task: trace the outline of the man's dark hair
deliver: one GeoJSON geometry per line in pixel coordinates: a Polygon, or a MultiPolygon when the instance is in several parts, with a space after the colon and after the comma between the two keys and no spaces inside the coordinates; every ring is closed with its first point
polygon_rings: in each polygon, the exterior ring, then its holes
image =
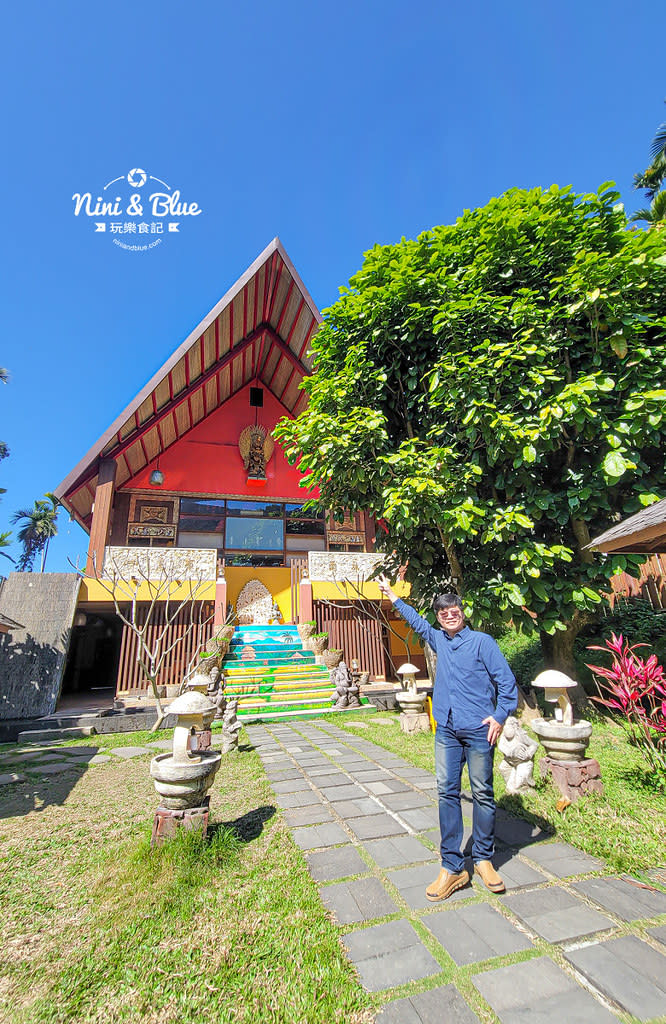
{"type": "Polygon", "coordinates": [[[454,606],[463,609],[463,604],[461,599],[457,594],[451,593],[443,593],[436,597],[433,602],[433,610],[435,614],[440,610],[454,606]]]}

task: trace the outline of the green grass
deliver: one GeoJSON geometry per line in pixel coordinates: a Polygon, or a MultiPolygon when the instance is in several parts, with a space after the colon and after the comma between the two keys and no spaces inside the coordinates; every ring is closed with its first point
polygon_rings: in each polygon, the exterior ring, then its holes
{"type": "MultiPolygon", "coordinates": [[[[666,867],[666,794],[656,791],[650,780],[640,753],[628,743],[620,726],[592,711],[594,729],[587,755],[596,758],[601,765],[604,796],[587,795],[560,813],[555,807],[560,795],[548,778],[543,780],[537,764],[534,775],[537,786],[533,792],[519,796],[507,796],[504,781],[498,770],[499,755],[495,763],[495,789],[499,807],[554,831],[558,838],[594,856],[601,857],[616,871],[642,875],[651,869],[666,867]]],[[[433,771],[433,737],[428,732],[406,737],[399,728],[397,713],[382,713],[362,720],[368,727],[363,736],[420,767],[433,771]],[[390,726],[380,724],[381,720],[393,722],[390,726]]],[[[352,723],[361,721],[350,716],[339,716],[334,723],[359,735],[352,723]]],[[[536,759],[538,763],[544,752],[541,746],[536,759]]]]}
{"type": "MultiPolygon", "coordinates": [[[[224,759],[213,790],[210,843],[190,834],[155,851],[149,848],[150,827],[157,802],[145,759],[94,766],[72,782],[59,777],[46,783],[26,782],[2,790],[3,825],[0,841],[1,960],[0,1019],[8,1024],[114,1024],[122,1022],[279,1022],[359,1024],[373,1020],[373,999],[359,985],[315,886],[280,814],[258,758],[241,737],[241,752],[224,759]]],[[[132,734],[133,746],[152,737],[148,734],[132,734]]]]}

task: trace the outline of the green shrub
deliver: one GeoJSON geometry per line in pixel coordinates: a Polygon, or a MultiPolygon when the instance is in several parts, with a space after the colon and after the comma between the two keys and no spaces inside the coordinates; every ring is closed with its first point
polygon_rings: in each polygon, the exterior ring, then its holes
{"type": "Polygon", "coordinates": [[[543,670],[543,655],[538,635],[528,635],[520,633],[513,629],[508,629],[497,638],[498,645],[511,668],[519,685],[524,689],[530,689],[532,681],[539,672],[543,670]]]}

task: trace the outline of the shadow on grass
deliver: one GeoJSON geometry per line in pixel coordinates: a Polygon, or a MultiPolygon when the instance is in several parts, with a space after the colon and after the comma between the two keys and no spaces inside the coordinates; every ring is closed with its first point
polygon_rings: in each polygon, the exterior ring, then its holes
{"type": "Polygon", "coordinates": [[[239,841],[243,843],[248,843],[256,839],[261,835],[265,823],[275,815],[276,807],[269,805],[264,805],[247,812],[238,818],[228,821],[219,822],[209,825],[208,833],[212,838],[218,831],[231,830],[239,841]]]}
{"type": "Polygon", "coordinates": [[[4,785],[0,793],[0,819],[5,818],[17,817],[33,812],[40,812],[52,805],[62,805],[88,768],[88,763],[96,754],[101,752],[98,747],[80,747],[81,754],[68,759],[68,763],[56,774],[48,774],[48,769],[51,762],[46,763],[46,772],[42,775],[39,764],[40,752],[35,752],[34,757],[18,757],[9,764],[5,764],[0,770],[0,774],[16,774],[20,777],[18,781],[4,785]]]}

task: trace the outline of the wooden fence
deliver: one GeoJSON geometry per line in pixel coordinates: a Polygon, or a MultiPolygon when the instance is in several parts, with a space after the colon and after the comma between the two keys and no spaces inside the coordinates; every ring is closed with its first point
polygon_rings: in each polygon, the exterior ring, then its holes
{"type": "Polygon", "coordinates": [[[389,649],[387,628],[382,622],[376,620],[376,605],[369,601],[355,601],[354,603],[314,600],[314,616],[318,631],[329,633],[329,649],[342,649],[345,660],[349,666],[353,660],[357,661],[360,671],[369,671],[371,679],[386,680],[386,653],[389,649]]]}
{"type": "MultiPolygon", "coordinates": [[[[167,629],[160,646],[161,650],[168,650],[157,681],[159,685],[172,685],[179,684],[201,644],[206,642],[212,634],[214,606],[212,602],[195,602],[194,621],[192,626],[192,610],[190,605],[185,606],[167,629]]],[[[136,635],[127,625],[123,624],[117,681],[117,695],[134,695],[147,691],[147,683],[137,658],[139,644],[136,635]]],[[[146,642],[151,649],[157,636],[165,627],[165,605],[158,603],[154,608],[147,627],[146,642]]],[[[139,627],[145,627],[150,605],[137,605],[136,622],[139,627]]]]}
{"type": "Polygon", "coordinates": [[[611,605],[618,598],[625,598],[640,597],[649,601],[655,610],[666,609],[666,555],[655,554],[650,556],[648,560],[641,566],[639,578],[632,577],[623,572],[611,578],[611,605]]]}

